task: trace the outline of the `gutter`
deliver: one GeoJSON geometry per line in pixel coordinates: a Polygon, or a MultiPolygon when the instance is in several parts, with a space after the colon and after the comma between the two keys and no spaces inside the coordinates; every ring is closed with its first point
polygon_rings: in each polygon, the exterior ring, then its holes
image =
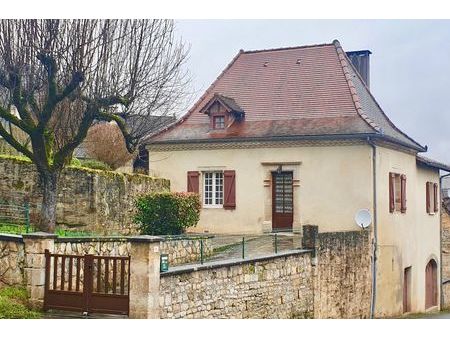
{"type": "Polygon", "coordinates": [[[376,155],[376,145],[370,137],[367,137],[367,141],[372,149],[372,162],[373,194],[373,230],[374,234],[372,242],[372,261],[371,259],[372,267],[372,282],[371,295],[370,318],[372,319],[374,318],[376,299],[377,265],[377,243],[378,239],[377,228],[377,186],[376,155]]]}
{"type": "Polygon", "coordinates": [[[439,243],[440,245],[440,265],[439,263],[440,271],[440,281],[439,285],[440,291],[440,310],[442,310],[442,305],[444,301],[443,290],[443,281],[442,274],[443,270],[442,263],[442,219],[441,215],[442,211],[442,179],[446,177],[450,176],[450,173],[449,173],[442,176],[440,176],[439,181],[440,197],[441,205],[439,209],[440,215],[439,213],[440,231],[439,243]]]}

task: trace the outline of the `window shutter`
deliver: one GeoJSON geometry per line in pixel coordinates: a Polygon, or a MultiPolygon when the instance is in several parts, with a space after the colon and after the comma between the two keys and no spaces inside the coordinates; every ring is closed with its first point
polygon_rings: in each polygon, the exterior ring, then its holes
{"type": "Polygon", "coordinates": [[[438,184],[436,183],[434,183],[434,212],[438,212],[439,208],[438,207],[438,184]]]}
{"type": "Polygon", "coordinates": [[[224,173],[224,202],[223,207],[226,209],[235,209],[236,207],[236,199],[235,194],[236,196],[235,181],[235,171],[233,170],[225,170],[224,173]]]}
{"type": "Polygon", "coordinates": [[[401,175],[401,212],[404,213],[405,213],[407,208],[406,207],[406,175],[401,175]]]}
{"type": "Polygon", "coordinates": [[[430,199],[430,192],[431,194],[430,187],[430,182],[426,182],[426,209],[427,213],[429,213],[431,212],[430,199]]]}
{"type": "Polygon", "coordinates": [[[395,175],[393,173],[389,173],[389,212],[392,213],[394,212],[395,208],[394,189],[394,179],[395,175]]]}
{"type": "Polygon", "coordinates": [[[197,171],[188,171],[187,174],[187,192],[199,193],[199,172],[197,171]]]}

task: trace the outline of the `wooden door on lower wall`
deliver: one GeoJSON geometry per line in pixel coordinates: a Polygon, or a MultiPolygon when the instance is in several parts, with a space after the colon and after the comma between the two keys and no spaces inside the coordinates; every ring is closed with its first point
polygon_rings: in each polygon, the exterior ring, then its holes
{"type": "Polygon", "coordinates": [[[292,230],[293,220],[293,172],[272,172],[272,229],[276,231],[288,231],[292,230]]]}
{"type": "Polygon", "coordinates": [[[403,288],[403,312],[406,313],[411,312],[411,267],[408,267],[404,269],[403,288]]]}

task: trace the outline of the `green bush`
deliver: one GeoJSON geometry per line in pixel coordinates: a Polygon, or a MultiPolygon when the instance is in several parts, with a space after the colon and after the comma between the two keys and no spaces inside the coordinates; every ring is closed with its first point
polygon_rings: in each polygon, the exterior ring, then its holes
{"type": "Polygon", "coordinates": [[[184,233],[185,229],[196,225],[199,220],[201,206],[198,194],[190,193],[175,193],[166,192],[162,193],[154,193],[142,196],[136,200],[137,212],[134,219],[139,226],[141,233],[151,235],[178,235],[184,233]]]}
{"type": "Polygon", "coordinates": [[[110,171],[112,170],[110,166],[107,164],[103,162],[96,160],[90,159],[88,160],[80,160],[81,164],[81,167],[100,170],[110,171]]]}
{"type": "Polygon", "coordinates": [[[18,319],[37,318],[41,318],[43,314],[29,309],[28,305],[28,301],[27,292],[24,288],[11,287],[0,288],[0,319],[18,319]]]}

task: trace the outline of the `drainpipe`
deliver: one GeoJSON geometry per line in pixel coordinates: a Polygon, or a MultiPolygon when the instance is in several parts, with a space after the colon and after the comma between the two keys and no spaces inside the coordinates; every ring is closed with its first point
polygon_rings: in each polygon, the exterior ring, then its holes
{"type": "Polygon", "coordinates": [[[443,293],[443,288],[442,283],[443,279],[442,274],[443,270],[442,265],[442,216],[441,218],[442,210],[442,179],[446,177],[450,176],[450,173],[442,176],[440,176],[439,181],[440,197],[441,204],[439,209],[440,215],[439,214],[440,226],[440,242],[439,240],[440,246],[440,265],[439,263],[440,269],[440,281],[439,285],[440,289],[440,310],[442,310],[442,305],[444,300],[443,293]]]}
{"type": "Polygon", "coordinates": [[[367,142],[371,145],[372,149],[372,168],[373,172],[372,176],[373,180],[373,225],[374,236],[372,242],[372,282],[371,297],[370,318],[374,318],[376,299],[376,280],[377,268],[377,237],[377,196],[376,163],[376,146],[370,137],[367,137],[367,142]]]}

